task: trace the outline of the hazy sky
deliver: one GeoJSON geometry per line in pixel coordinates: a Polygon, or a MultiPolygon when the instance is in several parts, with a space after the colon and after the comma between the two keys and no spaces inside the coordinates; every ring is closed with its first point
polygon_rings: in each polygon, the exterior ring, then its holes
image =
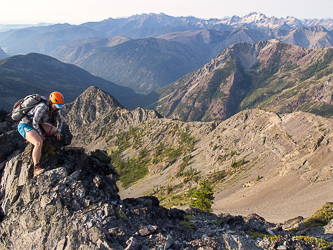
{"type": "Polygon", "coordinates": [[[90,21],[100,21],[112,17],[112,18],[125,17],[137,14],[148,13],[163,13],[173,16],[194,16],[200,18],[221,18],[234,15],[243,16],[253,12],[260,12],[269,17],[274,16],[279,18],[283,17],[292,16],[299,19],[312,18],[324,19],[333,18],[333,0],[0,0],[0,24],[35,24],[43,22],[50,23],[62,23],[79,24],[90,21]]]}

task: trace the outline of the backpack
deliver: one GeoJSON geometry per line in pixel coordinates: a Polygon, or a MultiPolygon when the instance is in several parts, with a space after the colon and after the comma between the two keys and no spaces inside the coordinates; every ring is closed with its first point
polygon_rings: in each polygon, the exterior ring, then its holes
{"type": "Polygon", "coordinates": [[[47,99],[44,97],[37,94],[32,94],[34,95],[29,95],[19,100],[14,104],[12,113],[11,118],[15,121],[19,121],[33,108],[38,104],[42,102],[42,101],[46,102],[47,99]]]}

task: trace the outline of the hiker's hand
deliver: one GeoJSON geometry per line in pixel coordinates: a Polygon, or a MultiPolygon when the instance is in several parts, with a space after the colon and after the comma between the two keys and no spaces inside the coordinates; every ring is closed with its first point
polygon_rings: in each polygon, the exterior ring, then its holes
{"type": "Polygon", "coordinates": [[[57,140],[61,140],[59,139],[61,138],[59,133],[58,132],[53,135],[55,136],[57,140]]]}

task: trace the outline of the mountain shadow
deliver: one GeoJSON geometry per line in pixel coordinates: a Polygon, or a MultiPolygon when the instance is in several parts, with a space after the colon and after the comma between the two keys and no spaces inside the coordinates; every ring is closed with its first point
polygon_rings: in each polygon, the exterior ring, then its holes
{"type": "Polygon", "coordinates": [[[140,97],[132,89],[114,84],[101,78],[92,75],[86,71],[74,65],[63,63],[56,59],[42,54],[31,53],[26,55],[21,55],[5,58],[0,61],[0,79],[2,88],[1,97],[3,101],[1,107],[6,110],[10,110],[15,102],[19,99],[29,94],[36,93],[47,96],[53,91],[59,91],[64,94],[66,102],[72,102],[86,89],[90,86],[94,85],[112,94],[127,107],[131,108],[131,100],[140,97]]]}

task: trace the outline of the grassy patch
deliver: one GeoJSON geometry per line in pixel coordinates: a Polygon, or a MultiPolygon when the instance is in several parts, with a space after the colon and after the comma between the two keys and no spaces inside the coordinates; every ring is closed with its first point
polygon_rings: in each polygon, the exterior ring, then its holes
{"type": "Polygon", "coordinates": [[[268,235],[256,232],[246,231],[247,235],[248,233],[252,238],[252,239],[256,240],[258,238],[265,238],[269,237],[268,235]]]}
{"type": "MultiPolygon", "coordinates": [[[[192,135],[188,127],[181,130],[177,124],[173,127],[171,132],[175,138],[173,143],[166,145],[167,140],[159,143],[154,149],[149,151],[144,145],[145,132],[144,129],[136,128],[130,128],[128,132],[122,132],[109,138],[114,140],[114,146],[108,150],[108,153],[111,158],[111,162],[115,167],[120,176],[120,180],[124,189],[128,188],[133,183],[140,179],[144,178],[149,172],[148,167],[153,164],[166,163],[170,165],[174,163],[183,156],[182,161],[177,177],[186,176],[186,181],[191,181],[196,173],[187,171],[185,176],[184,171],[191,158],[190,153],[194,150],[195,139],[192,135]],[[138,152],[137,155],[131,158],[124,159],[124,151],[131,148],[138,152]]],[[[154,135],[148,134],[150,140],[154,135]]]]}
{"type": "Polygon", "coordinates": [[[324,226],[328,224],[333,218],[333,203],[327,202],[323,207],[315,212],[312,216],[305,220],[303,226],[306,228],[310,228],[318,226],[324,226]]]}
{"type": "Polygon", "coordinates": [[[308,111],[311,113],[325,117],[332,117],[333,113],[333,106],[329,104],[325,103],[321,104],[321,105],[311,109],[308,111]]]}
{"type": "Polygon", "coordinates": [[[120,133],[116,135],[117,139],[116,143],[117,149],[115,150],[109,150],[108,153],[111,158],[111,162],[115,167],[120,176],[120,181],[122,182],[122,186],[125,188],[129,187],[132,183],[144,177],[149,172],[148,168],[150,161],[147,157],[148,156],[148,152],[145,148],[141,149],[137,155],[131,159],[127,159],[127,161],[123,161],[122,156],[122,152],[127,149],[131,146],[130,139],[134,135],[135,131],[134,132],[130,130],[130,132],[126,132],[120,133]]]}
{"type": "Polygon", "coordinates": [[[219,182],[220,182],[227,176],[228,176],[227,172],[225,170],[217,171],[213,170],[215,171],[209,175],[208,178],[211,182],[213,184],[219,182]]]}
{"type": "Polygon", "coordinates": [[[123,161],[121,157],[121,151],[117,150],[115,151],[111,151],[110,158],[111,156],[111,162],[115,167],[120,176],[120,180],[122,184],[123,187],[126,188],[136,181],[142,178],[147,174],[149,173],[148,167],[150,162],[150,160],[146,158],[146,149],[142,149],[137,156],[127,160],[126,162],[123,161]]]}
{"type": "MultiPolygon", "coordinates": [[[[306,242],[312,244],[310,245],[317,247],[313,249],[329,249],[331,250],[333,246],[333,243],[329,242],[326,241],[319,238],[312,237],[308,236],[294,236],[293,239],[297,239],[302,240],[306,242]]],[[[267,235],[263,237],[270,237],[270,241],[272,242],[280,237],[281,236],[277,235],[270,236],[267,235]]],[[[248,233],[251,235],[253,234],[250,232],[246,232],[248,233]]],[[[253,233],[254,236],[257,233],[253,233]]]]}
{"type": "Polygon", "coordinates": [[[183,227],[188,229],[193,232],[195,230],[195,226],[192,222],[184,220],[185,221],[180,221],[180,225],[183,226],[183,227]]]}
{"type": "Polygon", "coordinates": [[[233,158],[231,165],[232,168],[238,168],[245,164],[246,162],[245,163],[245,158],[241,159],[240,161],[236,161],[236,158],[233,158]]]}
{"type": "Polygon", "coordinates": [[[174,187],[169,186],[171,189],[170,193],[165,194],[168,190],[168,185],[165,191],[165,188],[161,188],[157,190],[152,190],[154,191],[149,194],[150,195],[154,194],[160,201],[162,206],[169,209],[170,208],[176,206],[182,206],[189,203],[190,202],[190,198],[192,193],[191,188],[187,193],[183,192],[179,194],[171,193],[175,190],[179,188],[179,186],[172,186],[174,187]]]}
{"type": "Polygon", "coordinates": [[[321,249],[333,249],[333,244],[332,242],[328,242],[323,240],[322,239],[308,236],[297,236],[294,238],[300,239],[304,241],[320,248],[321,249]]]}

